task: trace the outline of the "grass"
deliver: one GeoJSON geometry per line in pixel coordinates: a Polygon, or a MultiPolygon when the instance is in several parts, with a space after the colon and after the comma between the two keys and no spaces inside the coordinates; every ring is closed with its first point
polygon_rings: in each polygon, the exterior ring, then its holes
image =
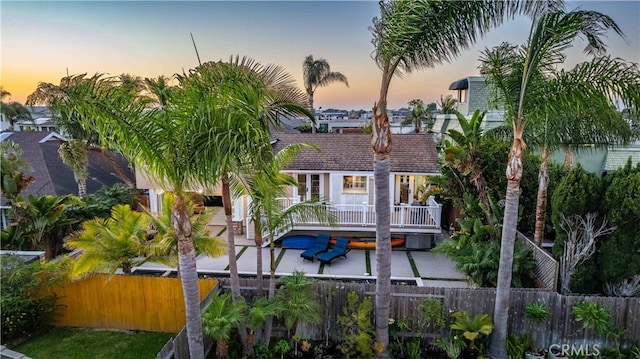
{"type": "Polygon", "coordinates": [[[81,359],[134,359],[155,358],[157,354],[173,335],[169,333],[132,332],[112,331],[87,329],[65,328],[60,327],[53,329],[18,346],[14,350],[33,358],[43,359],[52,358],[81,359]]]}

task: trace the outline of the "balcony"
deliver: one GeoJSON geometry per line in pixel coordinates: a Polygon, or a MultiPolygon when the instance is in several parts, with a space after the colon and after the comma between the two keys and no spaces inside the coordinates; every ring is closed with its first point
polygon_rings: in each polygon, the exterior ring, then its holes
{"type": "MultiPolygon", "coordinates": [[[[436,202],[433,198],[429,198],[426,206],[395,205],[391,207],[390,216],[390,227],[393,232],[398,233],[440,233],[441,211],[442,205],[436,202]]],[[[376,226],[376,214],[374,205],[362,204],[329,204],[324,206],[335,216],[337,223],[337,227],[330,230],[359,231],[368,231],[375,232],[376,226]]],[[[329,229],[329,226],[313,219],[307,219],[304,223],[298,222],[290,230],[314,230],[329,229]]],[[[297,203],[295,199],[287,198],[281,198],[283,209],[295,203],[297,203]]]]}

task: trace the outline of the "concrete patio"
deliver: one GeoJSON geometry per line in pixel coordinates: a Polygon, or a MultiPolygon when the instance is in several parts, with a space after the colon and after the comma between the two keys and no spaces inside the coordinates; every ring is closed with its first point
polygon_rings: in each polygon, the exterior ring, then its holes
{"type": "MultiPolygon", "coordinates": [[[[347,258],[338,258],[329,265],[322,264],[317,261],[311,262],[300,257],[301,249],[287,249],[276,246],[275,250],[276,266],[276,275],[280,276],[289,274],[295,271],[301,271],[316,278],[374,280],[376,276],[376,261],[375,250],[353,249],[347,253],[347,258]]],[[[409,250],[403,247],[392,249],[392,280],[404,281],[413,280],[419,286],[448,287],[469,287],[465,275],[458,271],[452,261],[444,255],[436,254],[426,250],[409,250]]],[[[256,275],[256,259],[258,251],[262,251],[263,261],[263,273],[268,276],[270,252],[269,248],[257,248],[253,240],[248,240],[245,235],[235,235],[237,262],[239,274],[246,276],[256,275]]],[[[197,261],[198,273],[228,276],[228,255],[218,257],[198,256],[197,261]]],[[[218,233],[224,225],[223,211],[217,210],[209,224],[210,233],[218,233]]],[[[135,269],[147,271],[170,271],[174,269],[153,263],[147,263],[135,269]]]]}

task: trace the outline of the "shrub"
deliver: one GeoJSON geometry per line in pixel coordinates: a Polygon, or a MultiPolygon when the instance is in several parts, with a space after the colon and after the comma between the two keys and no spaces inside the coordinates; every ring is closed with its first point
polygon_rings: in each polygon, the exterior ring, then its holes
{"type": "Polygon", "coordinates": [[[2,342],[19,337],[46,326],[55,309],[55,295],[42,295],[40,292],[49,279],[42,271],[39,263],[25,264],[19,256],[7,256],[2,258],[2,271],[0,272],[1,300],[0,306],[1,314],[2,342]]]}
{"type": "Polygon", "coordinates": [[[343,309],[343,315],[338,315],[338,323],[341,329],[341,342],[338,347],[347,358],[370,358],[373,356],[374,338],[374,328],[370,317],[373,306],[371,299],[366,297],[360,302],[358,295],[352,291],[347,296],[347,304],[343,309]]]}

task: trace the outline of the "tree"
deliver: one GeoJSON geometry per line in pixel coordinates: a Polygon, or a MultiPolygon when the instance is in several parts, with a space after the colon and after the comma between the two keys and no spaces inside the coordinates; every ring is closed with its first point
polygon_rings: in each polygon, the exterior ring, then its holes
{"type": "MultiPolygon", "coordinates": [[[[444,152],[445,153],[443,165],[456,169],[462,176],[467,176],[475,188],[478,194],[480,202],[484,205],[484,210],[490,217],[491,209],[488,197],[488,186],[484,177],[480,163],[480,152],[479,148],[482,135],[482,129],[481,125],[486,112],[481,112],[477,109],[469,121],[460,113],[456,111],[455,113],[458,119],[462,132],[452,129],[448,130],[448,135],[455,141],[455,145],[445,147],[444,152]]],[[[493,223],[492,218],[487,218],[487,223],[493,223]]]]}
{"type": "MultiPolygon", "coordinates": [[[[526,125],[535,118],[536,110],[546,110],[550,107],[540,107],[538,102],[529,99],[544,98],[540,93],[546,88],[536,87],[537,79],[553,71],[554,66],[564,61],[563,51],[570,47],[574,38],[580,35],[586,38],[588,43],[585,52],[596,55],[604,53],[604,44],[601,38],[606,30],[611,29],[621,35],[621,30],[610,17],[594,11],[576,11],[568,12],[552,9],[552,11],[536,11],[527,45],[519,49],[507,44],[503,44],[492,51],[486,51],[481,61],[482,73],[488,76],[489,82],[501,93],[515,93],[519,96],[504,96],[500,98],[513,128],[513,138],[508,160],[506,175],[508,181],[505,199],[505,214],[502,227],[500,264],[494,316],[496,327],[490,350],[492,357],[506,358],[506,343],[513,249],[516,233],[520,181],[522,177],[522,156],[525,145],[523,135],[526,125]],[[519,74],[515,76],[508,76],[513,73],[519,74]]],[[[599,86],[585,84],[580,94],[571,93],[580,96],[580,101],[602,91],[599,86]]],[[[575,104],[579,100],[567,94],[553,99],[550,103],[567,104],[575,104]]],[[[582,75],[587,74],[592,67],[588,65],[582,75]]],[[[621,85],[615,85],[614,89],[619,89],[621,85]]]]}
{"type": "Polygon", "coordinates": [[[45,105],[52,111],[52,119],[56,126],[68,140],[63,142],[61,147],[65,147],[60,153],[62,161],[72,169],[79,187],[79,193],[81,197],[88,169],[88,152],[97,153],[108,161],[114,170],[116,176],[129,187],[134,187],[133,183],[111,153],[105,150],[111,148],[109,143],[102,147],[98,146],[98,134],[95,126],[90,126],[92,112],[87,108],[86,104],[94,102],[92,96],[102,93],[100,86],[118,83],[114,77],[109,81],[104,81],[102,74],[98,73],[89,77],[84,74],[67,76],[62,78],[59,85],[41,82],[33,93],[27,97],[26,105],[45,105]],[[74,144],[64,144],[73,140],[80,141],[74,144]],[[85,145],[84,151],[80,147],[80,142],[85,145]]]}
{"type": "Polygon", "coordinates": [[[411,109],[411,111],[404,120],[401,124],[402,126],[414,123],[414,132],[419,134],[423,127],[424,127],[426,131],[429,131],[433,125],[434,121],[431,112],[429,108],[425,106],[423,101],[419,99],[414,99],[408,103],[411,109]]]}
{"type": "MultiPolygon", "coordinates": [[[[253,221],[255,228],[257,255],[258,296],[262,295],[263,289],[261,269],[262,265],[262,256],[261,251],[263,238],[263,234],[267,234],[269,242],[270,264],[269,299],[273,299],[276,295],[275,260],[275,236],[278,232],[292,228],[295,223],[303,223],[311,218],[332,226],[336,224],[336,220],[322,203],[322,198],[313,198],[284,208],[278,199],[287,196],[287,187],[298,185],[296,180],[291,176],[282,172],[295,158],[300,151],[306,148],[318,148],[308,144],[292,144],[282,149],[263,167],[241,172],[239,176],[233,176],[232,186],[236,195],[247,195],[251,197],[251,203],[249,207],[249,213],[253,221]]],[[[272,318],[268,318],[266,323],[263,337],[267,345],[271,335],[272,318]]]]}
{"type": "Polygon", "coordinates": [[[211,297],[211,302],[207,311],[203,316],[204,332],[216,341],[216,358],[228,358],[228,342],[230,338],[232,329],[238,326],[246,320],[248,307],[244,299],[234,300],[230,292],[211,297]]]}
{"type": "Polygon", "coordinates": [[[444,98],[441,94],[439,104],[441,108],[442,113],[445,114],[453,114],[456,109],[457,101],[452,95],[448,95],[444,98]]]}
{"type": "MultiPolygon", "coordinates": [[[[148,255],[149,257],[148,262],[160,263],[172,267],[178,267],[179,263],[178,256],[178,239],[175,235],[172,225],[172,209],[175,201],[175,197],[173,193],[168,192],[163,195],[162,201],[161,212],[156,216],[149,213],[151,224],[153,239],[152,238],[153,245],[152,250],[148,255]]],[[[187,200],[187,208],[191,221],[192,234],[191,237],[193,242],[196,255],[204,254],[210,257],[215,257],[226,254],[226,243],[216,235],[213,238],[206,226],[211,217],[211,212],[208,210],[201,214],[194,217],[192,203],[187,200]]]]}
{"type": "Polygon", "coordinates": [[[17,102],[12,102],[6,103],[2,102],[0,106],[1,112],[5,117],[9,125],[7,131],[14,131],[15,124],[20,121],[26,120],[31,121],[33,120],[30,111],[25,107],[21,104],[17,102]]]}
{"type": "Polygon", "coordinates": [[[86,181],[88,174],[88,155],[86,146],[82,140],[72,139],[62,143],[58,151],[61,159],[64,164],[71,168],[74,174],[74,178],[78,186],[78,196],[82,197],[86,195],[87,191],[86,185],[86,181]]]}
{"type": "MultiPolygon", "coordinates": [[[[303,62],[303,82],[308,98],[308,109],[313,112],[314,108],[314,103],[313,96],[318,87],[323,87],[335,82],[343,82],[348,88],[348,82],[346,76],[339,72],[332,72],[329,64],[327,60],[321,58],[319,59],[314,59],[312,55],[308,55],[303,62]]],[[[313,127],[313,131],[315,134],[315,124],[313,127]]]]}
{"type": "Polygon", "coordinates": [[[93,98],[78,105],[81,110],[92,114],[90,123],[97,128],[102,143],[110,143],[139,166],[145,168],[151,177],[176,195],[172,211],[172,226],[178,241],[178,257],[184,296],[189,347],[192,358],[203,358],[202,329],[192,229],[184,194],[185,190],[193,188],[209,188],[221,181],[227,228],[228,249],[233,297],[240,298],[240,292],[232,226],[229,175],[238,169],[263,160],[260,155],[270,146],[269,125],[278,125],[279,116],[313,116],[303,107],[306,100],[304,94],[295,88],[293,78],[277,66],[263,66],[250,59],[237,57],[227,62],[208,62],[178,76],[179,85],[172,92],[168,103],[161,109],[149,107],[149,97],[141,96],[128,88],[119,88],[117,78],[102,78],[93,98]]]}
{"type": "Polygon", "coordinates": [[[66,240],[66,246],[73,250],[79,249],[83,251],[73,264],[71,278],[77,278],[92,273],[103,273],[114,274],[119,267],[126,274],[131,274],[134,266],[139,266],[149,259],[145,256],[152,252],[150,248],[151,242],[147,240],[147,232],[150,222],[150,217],[145,213],[133,211],[128,205],[118,205],[113,207],[110,219],[98,218],[83,222],[82,231],[66,240]]]}
{"type": "Polygon", "coordinates": [[[425,0],[421,1],[389,1],[380,3],[381,13],[380,18],[374,18],[372,29],[375,52],[375,60],[382,72],[382,80],[379,100],[373,105],[372,134],[371,143],[374,154],[374,162],[376,226],[376,257],[377,267],[376,296],[376,343],[382,350],[380,356],[386,356],[388,343],[388,324],[390,300],[390,206],[389,183],[390,163],[389,156],[392,146],[391,130],[387,113],[387,96],[392,78],[397,75],[435,66],[446,62],[456,57],[490,29],[502,23],[504,18],[511,17],[518,13],[530,13],[547,3],[527,2],[440,2],[425,0]]]}
{"type": "Polygon", "coordinates": [[[589,258],[595,253],[596,247],[596,238],[607,235],[615,231],[616,227],[607,227],[607,222],[606,217],[599,226],[596,225],[597,213],[592,212],[583,216],[575,215],[568,218],[563,216],[561,227],[566,233],[568,238],[564,245],[564,252],[560,261],[560,279],[561,293],[569,296],[572,292],[569,284],[577,266],[589,258]]]}

